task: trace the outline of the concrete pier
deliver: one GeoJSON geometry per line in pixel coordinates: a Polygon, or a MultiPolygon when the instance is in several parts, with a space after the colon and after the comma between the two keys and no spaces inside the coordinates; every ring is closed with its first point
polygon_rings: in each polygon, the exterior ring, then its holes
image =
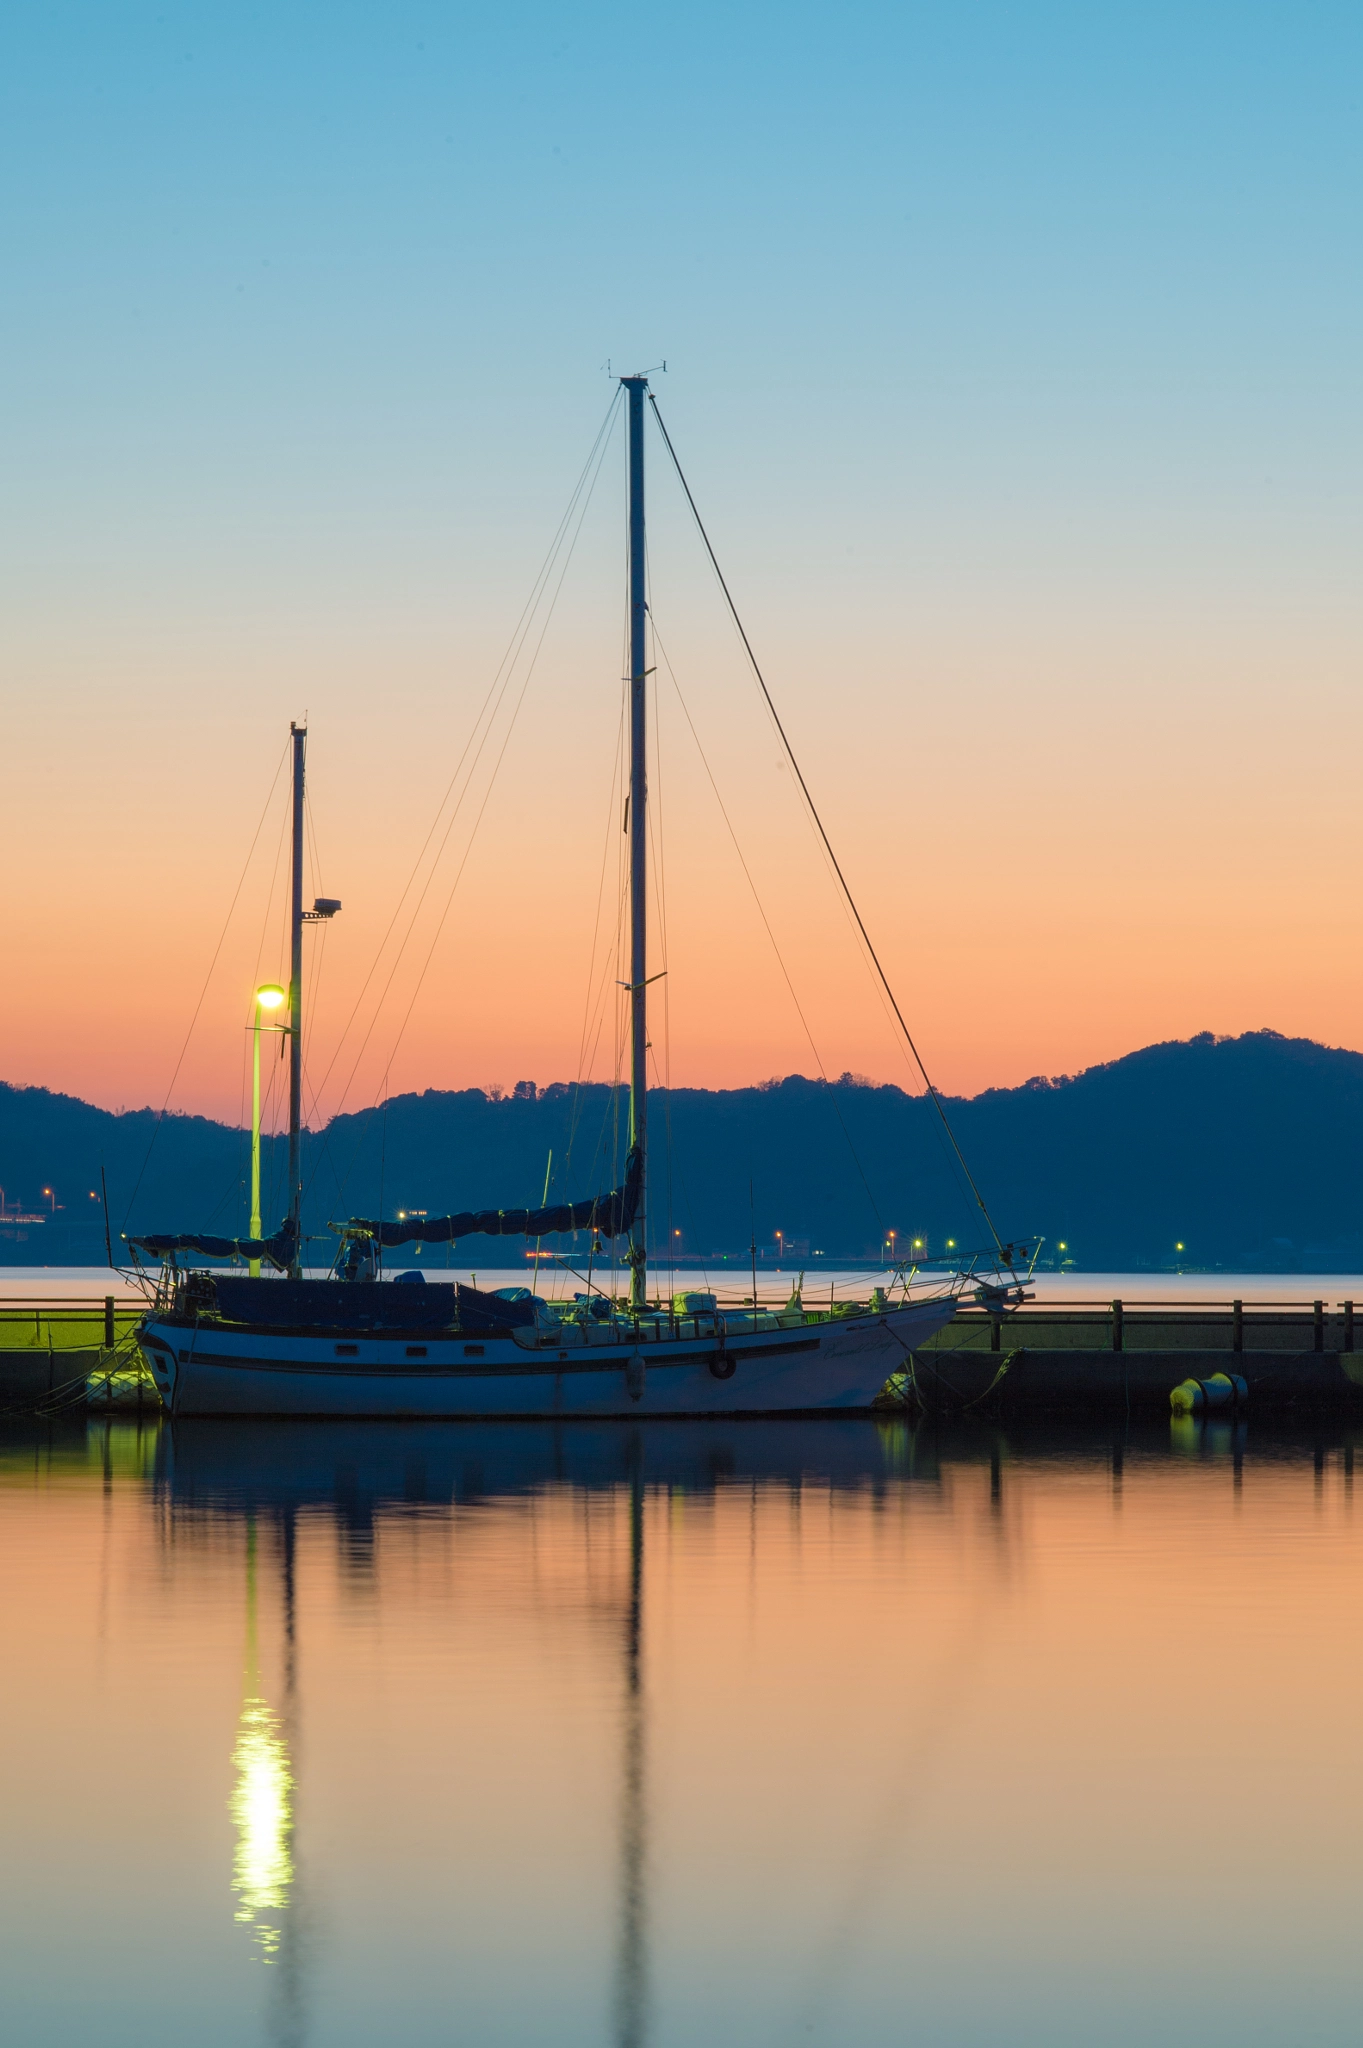
{"type": "Polygon", "coordinates": [[[160,1405],[154,1384],[130,1340],[142,1306],[108,1296],[82,1300],[6,1302],[0,1305],[0,1415],[84,1404],[94,1387],[105,1403],[141,1398],[153,1406],[160,1405]]]}
{"type": "Polygon", "coordinates": [[[1323,1302],[1252,1308],[1236,1302],[1212,1309],[1132,1308],[1116,1299],[1104,1310],[1024,1309],[999,1318],[968,1309],[915,1357],[913,1378],[921,1402],[949,1409],[989,1405],[1002,1411],[1108,1409],[1168,1412],[1170,1392],[1183,1381],[1232,1372],[1248,1384],[1247,1406],[1253,1410],[1363,1406],[1363,1351],[1355,1350],[1353,1303],[1328,1311],[1323,1302]]]}

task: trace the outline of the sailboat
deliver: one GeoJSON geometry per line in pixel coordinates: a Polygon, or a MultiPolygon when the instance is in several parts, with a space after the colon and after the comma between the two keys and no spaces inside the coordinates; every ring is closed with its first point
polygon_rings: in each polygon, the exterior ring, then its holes
{"type": "MultiPolygon", "coordinates": [[[[140,1327],[140,1342],[166,1406],[175,1415],[594,1418],[639,1415],[764,1414],[867,1408],[920,1347],[951,1321],[966,1273],[937,1291],[892,1299],[878,1288],[867,1304],[814,1311],[795,1293],[785,1308],[763,1308],[754,1296],[739,1309],[722,1307],[713,1294],[690,1292],[650,1299],[647,1264],[648,957],[644,431],[648,376],[621,377],[628,423],[630,1073],[628,1150],[622,1183],[604,1194],[536,1210],[483,1210],[442,1217],[349,1219],[330,1278],[303,1277],[301,1160],[303,925],[338,906],[303,907],[303,808],[306,732],[293,730],[292,943],[287,1035],[290,1065],[287,1217],[274,1236],[231,1239],[192,1233],[130,1237],[135,1252],[162,1261],[153,1302],[140,1327]],[[628,1297],[595,1292],[569,1303],[539,1301],[522,1287],[491,1293],[455,1282],[402,1285],[379,1277],[383,1249],[414,1242],[449,1244],[477,1233],[537,1240],[575,1230],[627,1243],[628,1297]],[[271,1267],[282,1277],[250,1277],[181,1266],[184,1253],[271,1267]]],[[[1008,1302],[1018,1293],[1012,1247],[999,1246],[993,1294],[1008,1302]]]]}

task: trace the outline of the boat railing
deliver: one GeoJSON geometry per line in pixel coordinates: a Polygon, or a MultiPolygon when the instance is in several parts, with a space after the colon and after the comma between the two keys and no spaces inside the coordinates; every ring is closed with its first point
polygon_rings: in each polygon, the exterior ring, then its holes
{"type": "MultiPolygon", "coordinates": [[[[756,1335],[826,1324],[830,1319],[829,1309],[754,1308],[749,1306],[688,1314],[664,1309],[636,1316],[619,1311],[609,1316],[568,1316],[558,1321],[540,1323],[534,1332],[527,1331],[520,1341],[534,1342],[542,1349],[588,1346],[649,1345],[756,1335]]],[[[831,1313],[833,1321],[868,1312],[868,1303],[837,1303],[831,1313]]]]}

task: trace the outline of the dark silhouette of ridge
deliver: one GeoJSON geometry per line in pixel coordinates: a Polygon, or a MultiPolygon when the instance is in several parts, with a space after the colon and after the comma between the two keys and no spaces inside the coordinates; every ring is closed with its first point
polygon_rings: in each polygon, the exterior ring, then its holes
{"type": "MultiPolygon", "coordinates": [[[[1039,1231],[1083,1268],[1117,1270],[1192,1265],[1347,1271],[1363,1267],[1363,1055],[1265,1031],[1157,1044],[1081,1073],[948,1102],[953,1126],[1002,1234],[1020,1241],[1039,1231]]],[[[875,1256],[892,1229],[901,1253],[919,1236],[934,1250],[988,1243],[987,1231],[954,1169],[933,1111],[924,1099],[847,1075],[832,1084],[794,1076],[739,1090],[660,1090],[651,1102],[650,1236],[690,1254],[739,1253],[749,1243],[751,1178],[757,1239],[770,1263],[780,1231],[792,1257],[875,1256]]],[[[478,1089],[399,1095],[377,1110],[342,1116],[306,1140],[305,1228],[321,1235],[332,1217],[539,1203],[549,1150],[554,1151],[553,1200],[582,1196],[613,1184],[624,1154],[624,1098],[608,1087],[522,1084],[496,1100],[478,1089]]],[[[0,1085],[0,1179],[10,1208],[45,1209],[38,1190],[50,1186],[63,1206],[41,1226],[0,1225],[0,1260],[12,1263],[98,1263],[104,1257],[99,1165],[107,1170],[115,1244],[123,1228],[243,1231],[246,1219],[247,1135],[202,1117],[106,1112],[67,1096],[0,1085]]],[[[519,1263],[521,1240],[467,1239],[458,1262],[519,1263]]],[[[283,1142],[266,1141],[266,1229],[282,1210],[283,1142]]]]}

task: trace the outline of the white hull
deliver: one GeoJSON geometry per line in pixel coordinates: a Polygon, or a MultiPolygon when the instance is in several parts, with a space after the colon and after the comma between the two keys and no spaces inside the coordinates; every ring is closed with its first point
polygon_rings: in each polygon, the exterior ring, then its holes
{"type": "Polygon", "coordinates": [[[152,1313],[139,1338],[167,1408],[176,1416],[587,1418],[771,1413],[867,1408],[906,1356],[952,1320],[956,1302],[946,1297],[832,1321],[731,1333],[720,1347],[714,1338],[596,1344],[547,1351],[532,1333],[475,1339],[432,1333],[415,1346],[404,1336],[365,1333],[298,1335],[183,1321],[152,1313]]]}

